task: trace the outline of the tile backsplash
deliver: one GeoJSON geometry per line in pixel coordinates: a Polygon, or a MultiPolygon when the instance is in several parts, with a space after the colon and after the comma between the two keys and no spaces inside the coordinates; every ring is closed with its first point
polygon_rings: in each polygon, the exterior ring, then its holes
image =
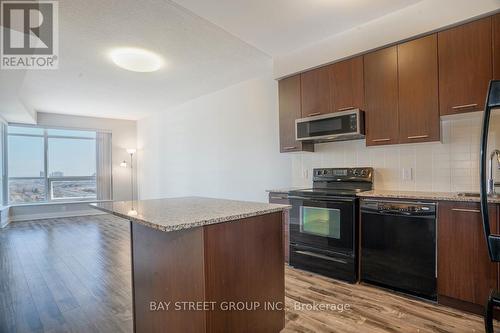
{"type": "MultiPolygon", "coordinates": [[[[458,115],[441,120],[441,142],[370,147],[366,147],[364,140],[351,141],[316,144],[314,153],[303,152],[292,155],[292,181],[294,186],[310,186],[312,181],[312,169],[319,167],[373,167],[375,171],[375,188],[381,190],[436,191],[479,191],[479,150],[482,116],[483,112],[476,112],[472,114],[458,115]]],[[[500,116],[494,115],[490,121],[489,150],[500,148],[500,116]]]]}

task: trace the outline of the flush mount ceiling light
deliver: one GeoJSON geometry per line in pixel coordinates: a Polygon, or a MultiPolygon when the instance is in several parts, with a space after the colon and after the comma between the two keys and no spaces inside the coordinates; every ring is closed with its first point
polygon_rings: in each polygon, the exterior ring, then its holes
{"type": "Polygon", "coordinates": [[[118,66],[122,68],[130,71],[141,72],[153,72],[159,70],[163,65],[163,59],[158,55],[150,51],[138,48],[115,48],[110,53],[110,57],[114,63],[118,66]]]}

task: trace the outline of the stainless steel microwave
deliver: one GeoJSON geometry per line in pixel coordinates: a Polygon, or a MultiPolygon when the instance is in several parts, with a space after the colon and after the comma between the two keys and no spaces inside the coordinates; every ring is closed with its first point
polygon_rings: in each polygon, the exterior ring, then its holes
{"type": "Polygon", "coordinates": [[[345,111],[332,113],[299,119],[295,120],[296,128],[296,140],[310,142],[323,142],[362,139],[365,137],[364,115],[364,111],[356,109],[345,111]]]}

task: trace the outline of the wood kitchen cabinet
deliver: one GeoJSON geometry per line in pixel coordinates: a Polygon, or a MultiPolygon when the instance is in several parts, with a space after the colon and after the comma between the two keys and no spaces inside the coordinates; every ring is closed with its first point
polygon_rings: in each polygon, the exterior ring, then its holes
{"type": "Polygon", "coordinates": [[[493,43],[493,78],[496,79],[500,79],[500,14],[496,14],[496,15],[492,17],[492,23],[493,43]]]}
{"type": "Polygon", "coordinates": [[[334,112],[339,112],[357,108],[364,110],[364,92],[363,69],[363,56],[359,56],[354,58],[342,61],[334,64],[330,66],[330,89],[331,111],[334,112]]]}
{"type": "MultiPolygon", "coordinates": [[[[498,274],[498,264],[490,262],[486,242],[484,237],[479,203],[440,202],[438,212],[438,302],[447,305],[478,313],[482,311],[490,291],[497,288],[498,274]]],[[[490,213],[492,233],[498,233],[497,205],[490,205],[490,213]]]]}
{"type": "Polygon", "coordinates": [[[366,124],[366,146],[392,144],[399,143],[398,97],[398,63],[397,46],[387,48],[364,55],[364,73],[366,124]]]}
{"type": "Polygon", "coordinates": [[[410,143],[434,141],[440,141],[440,122],[438,88],[438,62],[437,35],[433,34],[398,45],[398,81],[399,93],[398,97],[399,105],[399,143],[410,143]]]}
{"type": "Polygon", "coordinates": [[[305,72],[301,74],[301,108],[302,117],[306,117],[329,113],[331,112],[329,81],[329,77],[330,65],[305,72]]]}
{"type": "Polygon", "coordinates": [[[301,75],[297,75],[280,80],[278,84],[279,88],[279,113],[280,147],[280,152],[305,151],[314,151],[314,145],[310,143],[304,143],[295,140],[295,120],[301,118],[301,75]]]}
{"type": "Polygon", "coordinates": [[[440,115],[446,115],[483,110],[488,83],[492,78],[492,17],[488,17],[452,28],[438,33],[439,85],[440,115]]]}
{"type": "MultiPolygon", "coordinates": [[[[289,210],[283,210],[283,247],[285,262],[288,263],[289,261],[289,249],[290,245],[289,240],[289,210]]],[[[269,192],[269,203],[275,204],[279,204],[290,205],[290,201],[289,201],[287,193],[275,192],[269,192]]]]}

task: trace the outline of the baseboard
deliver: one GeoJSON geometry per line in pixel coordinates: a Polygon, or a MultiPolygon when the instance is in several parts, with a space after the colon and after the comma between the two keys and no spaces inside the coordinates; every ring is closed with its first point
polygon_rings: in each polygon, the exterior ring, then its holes
{"type": "MultiPolygon", "coordinates": [[[[462,311],[471,313],[476,314],[482,317],[485,313],[484,306],[456,299],[442,295],[438,295],[438,304],[446,306],[457,309],[462,311]]],[[[494,317],[496,320],[500,320],[500,311],[497,307],[494,310],[494,317]]],[[[484,301],[486,304],[486,299],[484,301]]]]}
{"type": "Polygon", "coordinates": [[[54,213],[34,214],[26,215],[12,216],[9,218],[9,222],[16,222],[29,221],[47,219],[62,218],[73,217],[90,216],[101,215],[105,215],[106,213],[93,210],[88,211],[74,212],[58,212],[54,213]]]}

